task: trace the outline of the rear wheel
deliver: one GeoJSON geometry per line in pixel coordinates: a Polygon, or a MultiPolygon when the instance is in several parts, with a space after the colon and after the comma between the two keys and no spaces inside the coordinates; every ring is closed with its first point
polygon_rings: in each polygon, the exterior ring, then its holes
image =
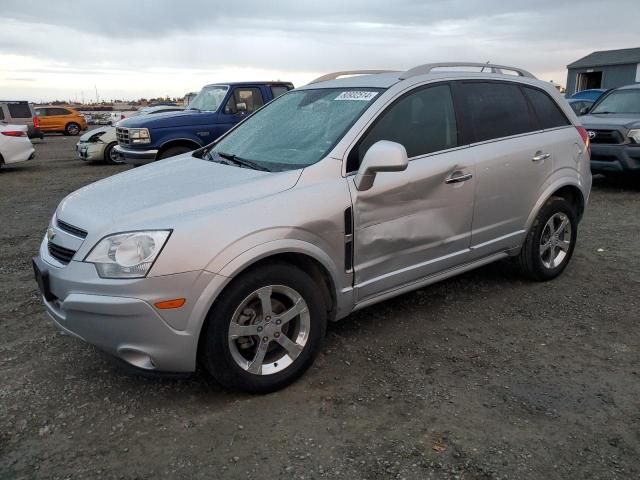
{"type": "Polygon", "coordinates": [[[234,280],[223,292],[210,313],[203,331],[200,346],[200,359],[203,365],[219,383],[228,388],[255,393],[264,393],[277,390],[291,383],[304,373],[313,362],[325,333],[327,317],[322,295],[313,279],[300,269],[285,263],[273,263],[243,274],[234,280]]]}
{"type": "Polygon", "coordinates": [[[577,217],[573,205],[563,198],[559,197],[552,197],[547,201],[538,214],[527,236],[518,258],[520,267],[524,274],[531,279],[542,281],[554,279],[562,273],[571,259],[574,250],[577,237],[577,217]]]}
{"type": "Polygon", "coordinates": [[[80,126],[76,123],[67,123],[64,133],[67,135],[76,136],[81,132],[80,126]]]}
{"type": "Polygon", "coordinates": [[[159,160],[179,155],[194,150],[190,148],[185,146],[174,146],[176,147],[171,147],[161,153],[158,158],[159,160]]]}
{"type": "Polygon", "coordinates": [[[117,142],[111,142],[105,147],[104,154],[104,159],[105,163],[112,164],[121,164],[126,163],[124,159],[114,148],[117,144],[117,142]]]}

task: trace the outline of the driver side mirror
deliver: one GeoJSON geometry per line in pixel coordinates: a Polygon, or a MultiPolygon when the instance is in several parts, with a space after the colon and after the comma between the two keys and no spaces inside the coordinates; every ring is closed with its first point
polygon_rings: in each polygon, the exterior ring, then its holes
{"type": "Polygon", "coordinates": [[[408,164],[408,158],[406,150],[404,146],[398,143],[384,140],[375,143],[367,150],[354,181],[356,188],[360,191],[365,191],[370,189],[373,185],[377,172],[395,172],[407,170],[408,164]]]}

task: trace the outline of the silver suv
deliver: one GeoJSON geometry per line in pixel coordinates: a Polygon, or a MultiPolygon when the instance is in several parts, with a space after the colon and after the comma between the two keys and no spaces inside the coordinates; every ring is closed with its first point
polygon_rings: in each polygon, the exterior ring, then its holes
{"type": "Polygon", "coordinates": [[[311,365],[321,345],[327,322],[342,319],[351,312],[497,260],[515,257],[528,278],[547,281],[558,276],[570,262],[591,185],[588,138],[571,109],[551,85],[513,67],[471,64],[428,64],[403,72],[338,72],[320,78],[271,102],[205,148],[104,179],[70,194],[57,208],[33,266],[49,314],[60,328],[142,369],[190,373],[199,363],[226,387],[254,392],[272,391],[291,383],[311,365]]]}

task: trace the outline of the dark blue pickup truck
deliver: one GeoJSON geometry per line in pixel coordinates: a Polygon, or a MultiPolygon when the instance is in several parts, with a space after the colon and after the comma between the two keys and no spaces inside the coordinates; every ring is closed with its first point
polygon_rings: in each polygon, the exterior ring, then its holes
{"type": "Polygon", "coordinates": [[[201,147],[210,143],[223,134],[248,115],[270,101],[294,88],[290,82],[237,82],[222,84],[212,84],[204,87],[184,111],[129,118],[118,123],[116,130],[118,145],[114,148],[129,164],[140,165],[181,154],[201,147]]]}

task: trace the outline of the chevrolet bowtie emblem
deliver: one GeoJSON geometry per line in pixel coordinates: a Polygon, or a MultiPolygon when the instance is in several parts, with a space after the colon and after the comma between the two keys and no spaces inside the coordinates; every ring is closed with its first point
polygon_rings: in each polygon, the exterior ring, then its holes
{"type": "Polygon", "coordinates": [[[56,235],[56,232],[54,231],[52,227],[49,227],[47,231],[47,238],[50,242],[56,235]]]}

